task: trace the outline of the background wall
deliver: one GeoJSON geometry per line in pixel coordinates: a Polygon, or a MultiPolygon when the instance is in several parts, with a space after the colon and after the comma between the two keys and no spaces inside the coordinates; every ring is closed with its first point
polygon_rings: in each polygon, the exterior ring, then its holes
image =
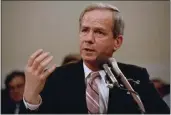
{"type": "MultiPolygon", "coordinates": [[[[4,79],[6,74],[11,71],[15,69],[23,69],[30,55],[38,49],[42,48],[46,51],[50,51],[54,58],[53,63],[60,65],[63,58],[66,54],[71,53],[79,53],[78,21],[80,14],[84,7],[91,3],[98,2],[98,1],[54,1],[2,1],[2,68],[2,72],[1,76],[2,80],[2,87],[4,87],[4,79]]],[[[110,3],[118,7],[121,11],[125,21],[126,25],[124,37],[124,42],[121,48],[113,55],[118,61],[126,63],[135,64],[141,66],[146,67],[151,77],[160,77],[169,84],[170,80],[170,51],[169,45],[170,41],[169,36],[169,20],[170,22],[169,13],[169,1],[106,1],[106,3],[110,3]]]]}

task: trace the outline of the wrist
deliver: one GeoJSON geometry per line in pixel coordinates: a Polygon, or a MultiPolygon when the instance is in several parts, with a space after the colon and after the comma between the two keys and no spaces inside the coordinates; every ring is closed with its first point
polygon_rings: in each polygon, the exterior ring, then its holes
{"type": "Polygon", "coordinates": [[[30,104],[40,104],[41,100],[41,96],[39,94],[37,95],[32,94],[24,93],[23,97],[26,102],[30,104]]]}

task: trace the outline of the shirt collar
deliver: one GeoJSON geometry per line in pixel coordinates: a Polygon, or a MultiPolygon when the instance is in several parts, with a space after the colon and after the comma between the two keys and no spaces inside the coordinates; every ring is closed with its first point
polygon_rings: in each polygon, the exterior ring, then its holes
{"type": "Polygon", "coordinates": [[[91,70],[86,66],[84,62],[83,61],[83,65],[85,78],[89,77],[87,76],[93,71],[91,70]]]}
{"type": "MultiPolygon", "coordinates": [[[[83,61],[83,66],[85,78],[87,78],[90,73],[92,72],[92,70],[88,68],[84,62],[83,61]]],[[[106,74],[104,70],[99,70],[101,71],[98,71],[103,80],[105,81],[105,78],[106,74]]]]}

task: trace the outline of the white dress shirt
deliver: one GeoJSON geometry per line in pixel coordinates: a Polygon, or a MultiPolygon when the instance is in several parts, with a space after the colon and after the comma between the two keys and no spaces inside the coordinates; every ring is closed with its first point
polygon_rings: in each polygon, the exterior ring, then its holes
{"type": "MultiPolygon", "coordinates": [[[[109,89],[106,84],[105,80],[106,72],[105,74],[104,70],[100,70],[99,73],[101,77],[101,78],[100,82],[97,83],[99,90],[99,101],[100,109],[100,113],[107,113],[108,106],[109,90],[109,89]]],[[[40,103],[40,104],[36,105],[30,104],[25,101],[23,97],[23,99],[24,103],[26,107],[27,108],[31,110],[35,110],[38,109],[41,104],[42,103],[42,99],[40,103]]],[[[89,81],[89,76],[90,78],[89,74],[93,71],[91,70],[86,66],[84,62],[83,61],[83,66],[85,78],[86,82],[85,80],[86,83],[88,79],[89,81]]]]}
{"type": "Polygon", "coordinates": [[[14,113],[16,115],[20,114],[19,113],[19,110],[20,104],[17,103],[16,106],[14,113]]]}

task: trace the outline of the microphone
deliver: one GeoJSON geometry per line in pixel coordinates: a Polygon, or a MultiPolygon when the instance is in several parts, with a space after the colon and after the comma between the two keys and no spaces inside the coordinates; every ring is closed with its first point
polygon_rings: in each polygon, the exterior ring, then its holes
{"type": "Polygon", "coordinates": [[[115,86],[120,87],[119,84],[111,70],[107,64],[103,64],[103,66],[102,64],[103,68],[110,79],[112,83],[113,84],[109,84],[109,82],[107,82],[108,84],[109,89],[110,88],[114,88],[112,87],[115,86]]]}
{"type": "Polygon", "coordinates": [[[108,76],[111,83],[108,82],[110,81],[105,81],[107,82],[107,86],[110,88],[113,88],[113,86],[120,87],[118,82],[111,70],[112,69],[108,66],[107,62],[107,60],[108,62],[107,57],[102,56],[98,56],[97,59],[97,63],[100,68],[104,70],[107,75],[108,76]]]}
{"type": "Polygon", "coordinates": [[[145,113],[145,109],[143,103],[142,104],[140,97],[136,94],[138,93],[133,93],[131,92],[135,92],[131,85],[130,85],[128,81],[124,75],[119,68],[115,59],[115,58],[112,57],[108,59],[108,62],[112,68],[112,69],[116,74],[118,78],[120,78],[121,81],[130,92],[134,99],[137,103],[141,110],[141,112],[145,113]]]}

